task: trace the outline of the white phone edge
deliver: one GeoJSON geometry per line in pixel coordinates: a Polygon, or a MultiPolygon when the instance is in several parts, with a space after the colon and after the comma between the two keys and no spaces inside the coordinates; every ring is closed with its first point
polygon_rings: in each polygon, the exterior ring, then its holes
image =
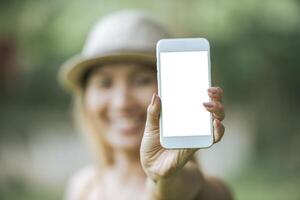
{"type": "MultiPolygon", "coordinates": [[[[159,97],[162,97],[161,92],[160,85],[161,87],[160,66],[160,52],[168,52],[189,51],[204,51],[204,50],[208,51],[208,69],[209,83],[209,87],[211,87],[211,71],[210,50],[210,46],[208,40],[204,38],[173,38],[171,39],[162,39],[157,42],[156,46],[157,68],[158,92],[159,97]]],[[[189,136],[181,136],[167,137],[163,137],[162,128],[163,124],[162,123],[162,110],[160,116],[160,124],[159,122],[160,130],[160,143],[164,148],[169,149],[195,148],[208,148],[213,145],[214,138],[213,133],[213,129],[212,114],[210,114],[210,124],[211,130],[209,135],[189,136]]]]}

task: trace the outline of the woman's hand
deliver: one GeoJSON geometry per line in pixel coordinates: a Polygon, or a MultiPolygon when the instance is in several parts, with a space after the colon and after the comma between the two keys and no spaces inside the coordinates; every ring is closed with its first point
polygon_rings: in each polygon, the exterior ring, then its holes
{"type": "MultiPolygon", "coordinates": [[[[161,102],[159,97],[154,93],[151,103],[148,107],[147,112],[147,117],[145,129],[140,151],[141,161],[144,170],[149,178],[150,178],[155,182],[163,178],[165,178],[175,174],[179,170],[191,159],[193,155],[198,149],[182,149],[178,150],[168,149],[164,149],[160,144],[160,137],[159,122],[161,107],[161,102]]],[[[221,102],[223,92],[221,88],[217,87],[212,87],[208,89],[208,94],[212,101],[203,103],[203,105],[207,110],[213,114],[214,120],[213,127],[214,125],[214,143],[220,141],[224,134],[224,127],[221,122],[225,117],[223,106],[221,102]]]]}

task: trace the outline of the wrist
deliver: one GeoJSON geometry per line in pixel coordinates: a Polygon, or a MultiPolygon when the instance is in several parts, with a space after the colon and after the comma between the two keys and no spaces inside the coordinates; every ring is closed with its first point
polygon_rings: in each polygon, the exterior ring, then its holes
{"type": "Polygon", "coordinates": [[[190,199],[194,199],[200,194],[204,187],[204,178],[201,172],[197,166],[193,163],[188,163],[188,165],[181,169],[167,176],[159,176],[154,179],[148,175],[146,182],[147,191],[150,193],[151,199],[190,199]]]}
{"type": "Polygon", "coordinates": [[[156,183],[159,182],[164,182],[168,181],[173,180],[181,173],[182,169],[171,170],[162,172],[158,171],[159,172],[154,172],[150,170],[144,169],[145,174],[146,172],[147,178],[148,178],[152,180],[152,182],[156,183]]]}
{"type": "Polygon", "coordinates": [[[173,197],[174,191],[178,191],[179,188],[177,187],[179,186],[176,180],[176,176],[170,176],[168,177],[159,177],[159,178],[155,180],[151,179],[153,178],[147,177],[146,181],[146,185],[147,191],[151,200],[153,199],[158,200],[175,199],[177,199],[173,197]]]}

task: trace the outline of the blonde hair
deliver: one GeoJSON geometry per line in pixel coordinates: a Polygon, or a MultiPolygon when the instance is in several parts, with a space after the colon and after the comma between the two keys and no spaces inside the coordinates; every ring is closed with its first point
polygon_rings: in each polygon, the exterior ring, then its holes
{"type": "Polygon", "coordinates": [[[78,90],[73,93],[73,100],[72,104],[73,109],[72,112],[73,120],[75,124],[75,126],[85,138],[86,139],[88,143],[93,157],[96,165],[97,167],[102,168],[112,164],[113,161],[112,156],[112,150],[113,150],[104,140],[102,136],[103,135],[99,133],[99,131],[94,125],[91,118],[87,113],[85,108],[84,99],[84,89],[80,89],[82,90],[78,90]]]}

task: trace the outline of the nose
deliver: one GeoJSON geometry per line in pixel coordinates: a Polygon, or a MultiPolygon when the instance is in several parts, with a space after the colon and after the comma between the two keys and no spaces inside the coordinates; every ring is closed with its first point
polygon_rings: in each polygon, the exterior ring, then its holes
{"type": "Polygon", "coordinates": [[[111,101],[112,110],[116,113],[121,114],[128,114],[128,113],[133,111],[134,107],[134,101],[132,93],[132,90],[127,86],[122,86],[115,88],[111,101]]]}

